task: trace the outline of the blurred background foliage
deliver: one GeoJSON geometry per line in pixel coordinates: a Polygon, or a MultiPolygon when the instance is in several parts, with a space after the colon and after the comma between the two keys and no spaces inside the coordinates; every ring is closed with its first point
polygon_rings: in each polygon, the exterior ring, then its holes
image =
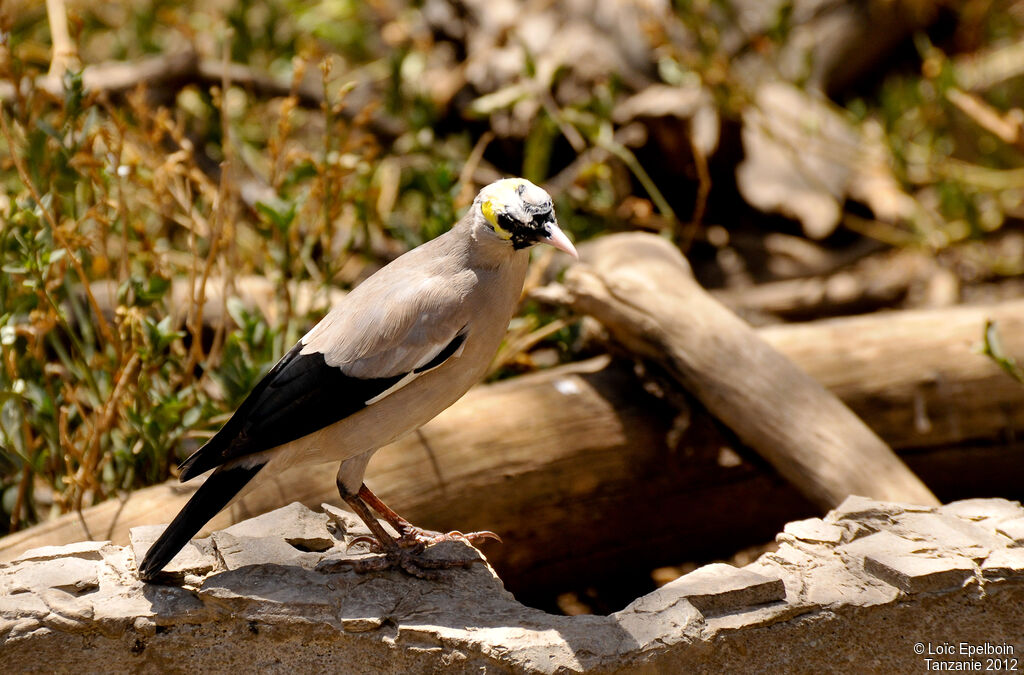
{"type": "MultiPolygon", "coordinates": [[[[700,279],[709,286],[734,286],[809,273],[798,261],[782,265],[769,242],[798,240],[821,256],[893,248],[926,251],[967,283],[1020,275],[1024,208],[1021,2],[729,2],[725,0],[542,3],[357,0],[66,1],[70,50],[56,50],[45,3],[8,0],[0,11],[0,267],[0,483],[3,529],[9,531],[173,476],[176,464],[212,434],[268,368],[323,312],[333,298],[400,254],[444,231],[464,212],[479,186],[503,175],[522,174],[552,191],[562,225],[579,241],[608,231],[641,229],[663,233],[689,254],[700,279]]],[[[495,378],[578,358],[588,346],[577,320],[541,303],[525,302],[494,367],[495,378]]],[[[552,258],[546,257],[529,283],[540,284],[552,258]]]]}

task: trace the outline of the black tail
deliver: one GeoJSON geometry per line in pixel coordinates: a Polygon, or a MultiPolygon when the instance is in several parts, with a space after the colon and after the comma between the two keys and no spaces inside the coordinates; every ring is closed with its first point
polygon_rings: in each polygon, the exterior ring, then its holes
{"type": "Polygon", "coordinates": [[[187,503],[148,551],[139,569],[140,578],[150,579],[160,571],[210,519],[225,507],[231,500],[262,468],[263,464],[252,466],[239,466],[218,469],[212,474],[187,503]]]}

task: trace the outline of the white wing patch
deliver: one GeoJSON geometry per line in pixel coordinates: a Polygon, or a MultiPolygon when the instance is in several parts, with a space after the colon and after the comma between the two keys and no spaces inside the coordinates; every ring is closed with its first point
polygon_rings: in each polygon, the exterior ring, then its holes
{"type": "Polygon", "coordinates": [[[441,346],[436,350],[426,356],[417,363],[416,369],[408,373],[393,385],[379,394],[369,399],[365,402],[367,406],[372,405],[403,388],[421,376],[434,370],[453,358],[459,358],[465,347],[465,342],[463,341],[452,355],[440,363],[433,367],[425,370],[417,370],[428,364],[442,352],[447,345],[441,346]]]}
{"type": "Polygon", "coordinates": [[[418,373],[414,371],[406,375],[393,385],[379,394],[369,399],[365,402],[367,406],[373,405],[383,399],[406,386],[414,380],[418,378],[422,373],[418,373]]]}

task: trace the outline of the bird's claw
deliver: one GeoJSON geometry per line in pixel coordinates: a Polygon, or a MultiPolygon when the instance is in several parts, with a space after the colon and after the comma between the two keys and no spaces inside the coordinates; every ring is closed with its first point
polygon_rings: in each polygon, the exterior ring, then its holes
{"type": "MultiPolygon", "coordinates": [[[[465,533],[454,531],[444,533],[422,529],[414,526],[402,527],[399,537],[394,540],[401,548],[418,553],[430,546],[447,541],[458,541],[474,546],[488,540],[502,542],[501,538],[495,533],[490,531],[484,531],[465,533]]],[[[363,535],[352,538],[348,543],[347,550],[361,544],[366,546],[371,553],[385,553],[387,549],[373,536],[363,535]]]]}
{"type": "Polygon", "coordinates": [[[493,540],[502,543],[501,539],[496,533],[489,531],[482,531],[466,533],[455,531],[444,533],[426,530],[413,526],[408,526],[401,531],[398,540],[399,545],[405,548],[413,549],[419,546],[425,547],[448,541],[459,541],[473,546],[488,540],[493,540]]]}

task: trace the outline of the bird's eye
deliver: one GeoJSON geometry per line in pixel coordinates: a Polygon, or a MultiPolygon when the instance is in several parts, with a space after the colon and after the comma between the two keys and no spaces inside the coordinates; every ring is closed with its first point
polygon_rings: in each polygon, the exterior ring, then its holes
{"type": "Polygon", "coordinates": [[[532,221],[534,228],[540,228],[544,226],[551,218],[551,212],[544,212],[534,215],[532,221]]]}

